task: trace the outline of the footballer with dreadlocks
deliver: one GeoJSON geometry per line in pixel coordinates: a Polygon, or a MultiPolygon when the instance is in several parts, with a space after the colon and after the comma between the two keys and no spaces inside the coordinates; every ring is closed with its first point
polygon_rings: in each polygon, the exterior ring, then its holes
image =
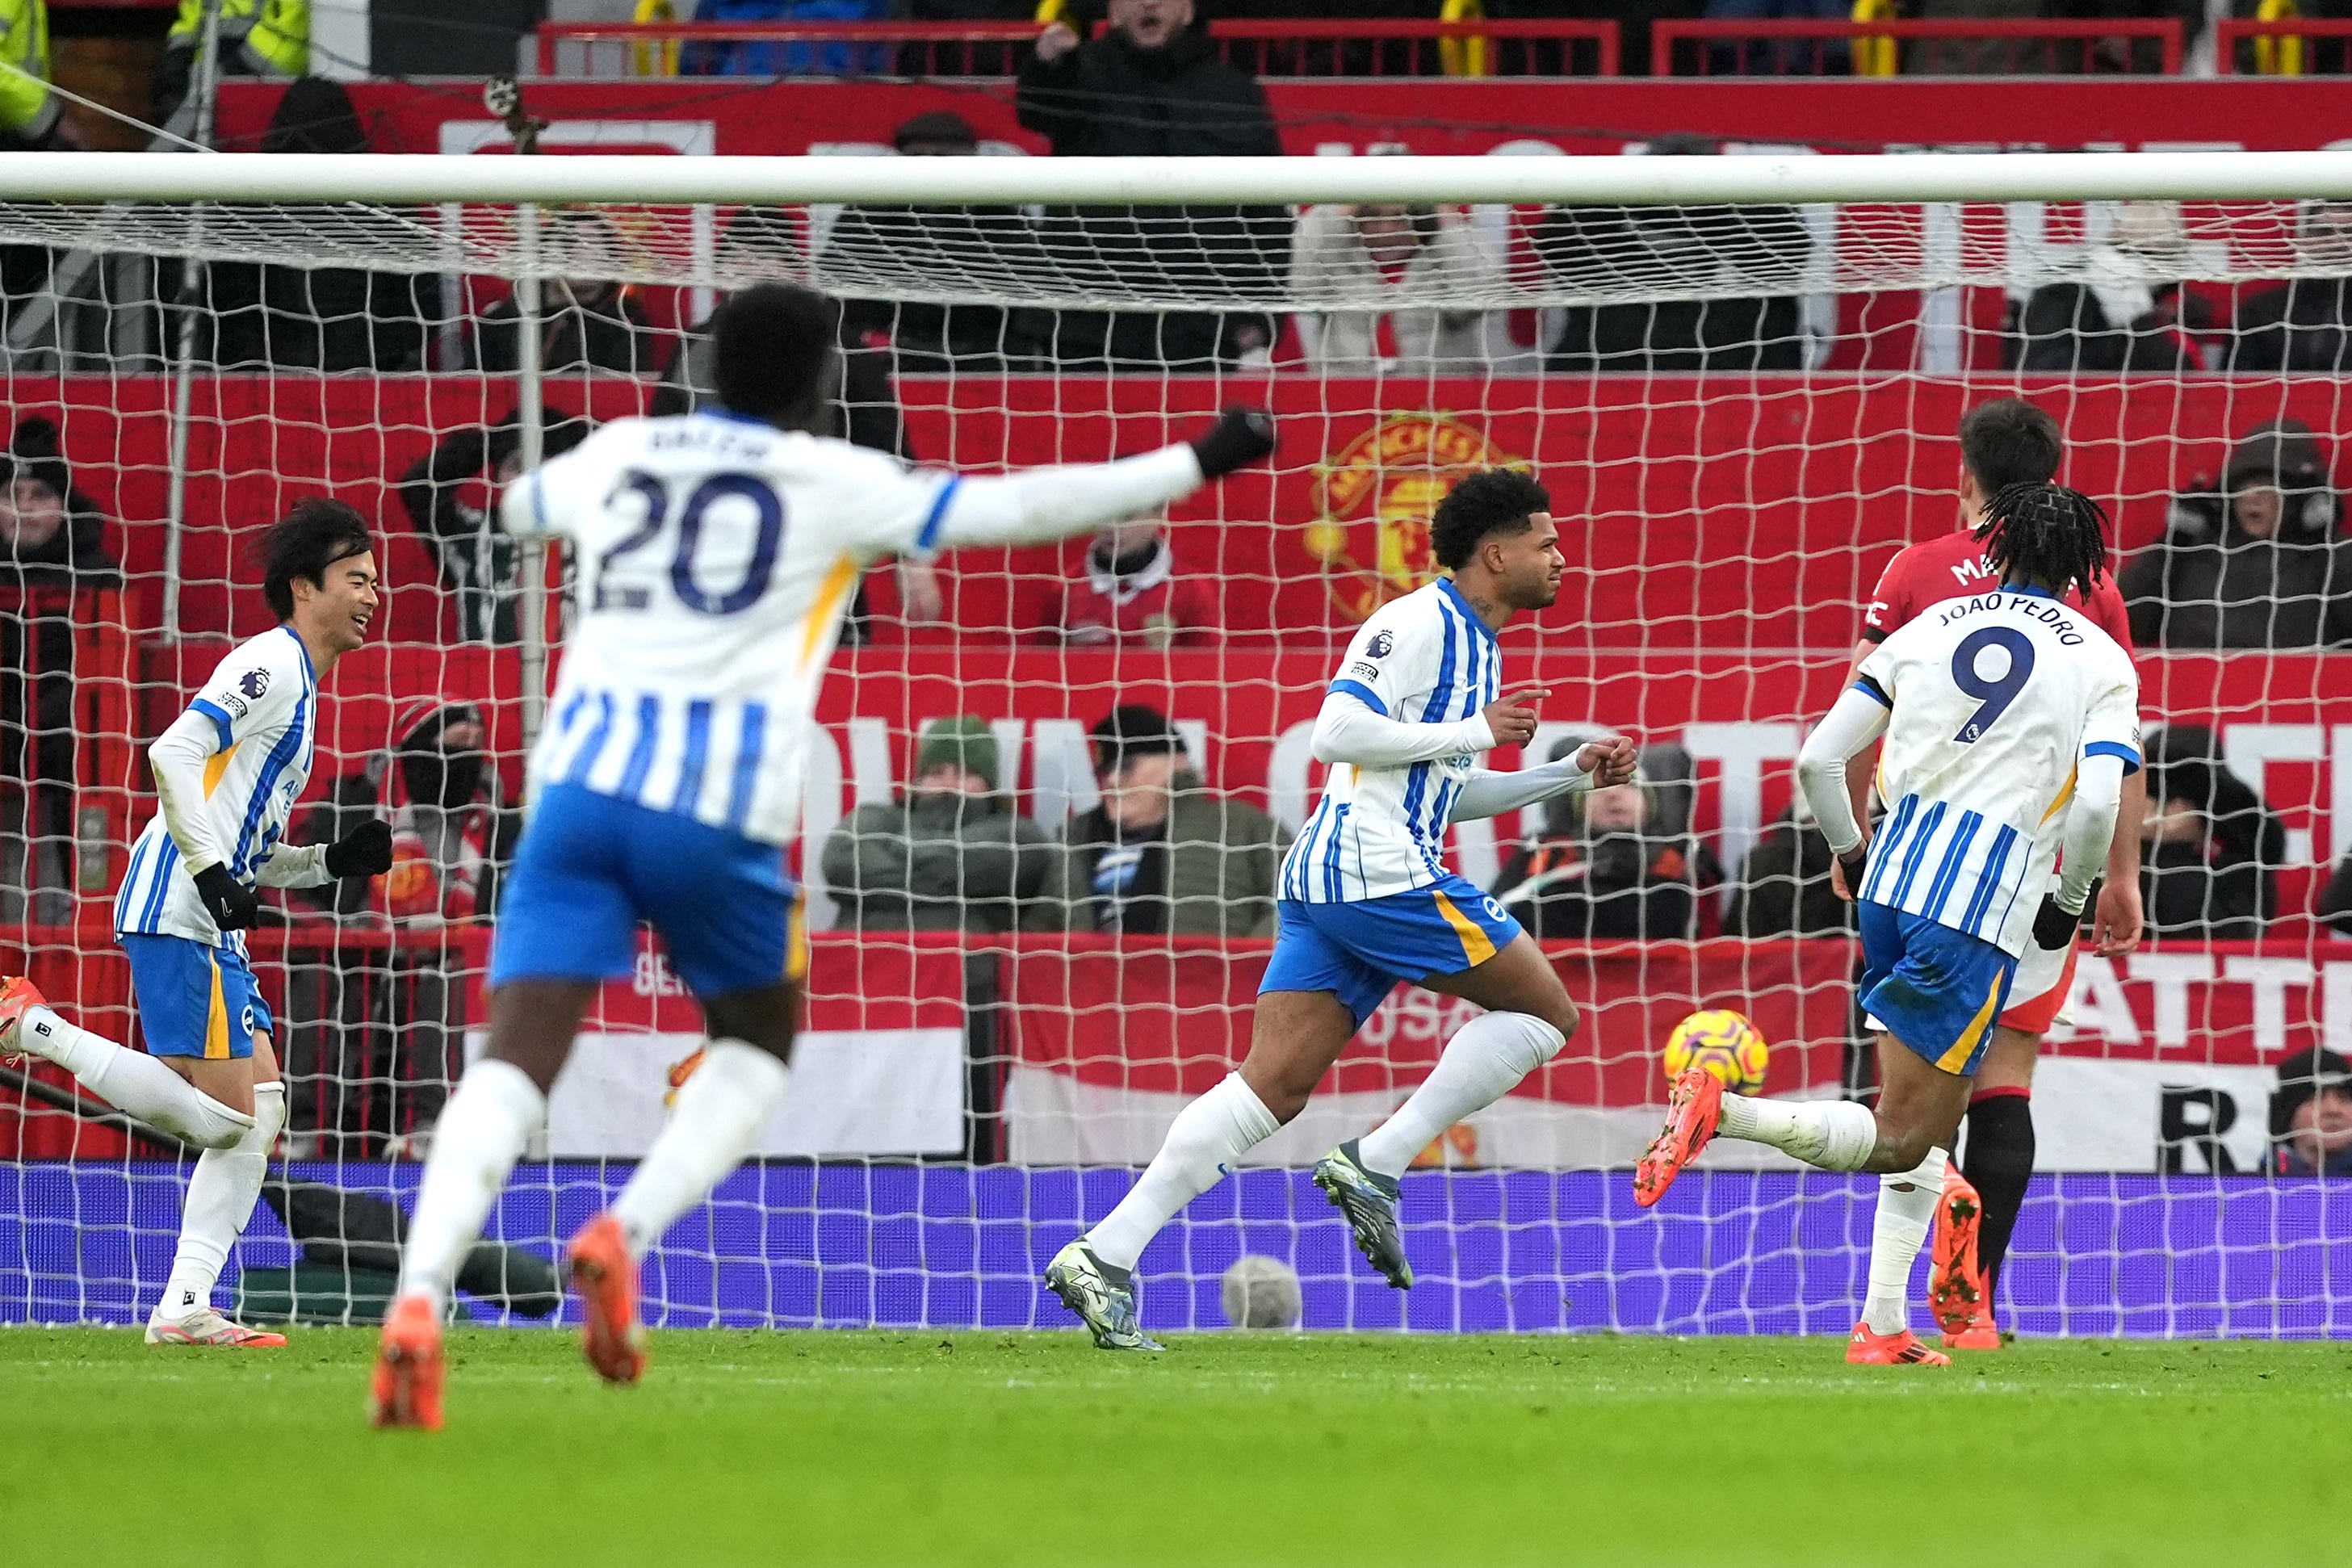
{"type": "Polygon", "coordinates": [[[1897,1176],[1881,1188],[1864,1314],[1848,1343],[1847,1361],[1865,1364],[1949,1364],[1907,1328],[1907,1281],[1942,1189],[1948,1149],[2025,953],[2071,945],[2114,835],[2125,775],[2140,768],[2137,676],[2129,655],[2067,598],[2105,579],[2104,515],[2081,493],[2047,482],[2009,485],[1990,498],[1977,536],[1997,580],[1990,589],[1933,605],[1881,642],[1799,753],[1798,780],[1837,858],[1836,889],[1857,902],[1864,969],[1859,997],[1878,1027],[1879,1102],[1764,1100],[1728,1093],[1704,1068],[1685,1072],[1672,1086],[1667,1125],[1636,1168],[1635,1199],[1647,1207],[1716,1134],[1769,1144],[1820,1168],[1897,1176]],[[1878,783],[1888,814],[1874,837],[1853,812],[1845,781],[1848,760],[1884,735],[1878,783]]]}

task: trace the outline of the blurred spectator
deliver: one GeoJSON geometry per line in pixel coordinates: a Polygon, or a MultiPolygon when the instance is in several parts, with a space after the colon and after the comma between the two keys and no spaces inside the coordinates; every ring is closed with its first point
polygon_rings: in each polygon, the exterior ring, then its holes
{"type": "MultiPolygon", "coordinates": [[[[680,51],[680,75],[731,75],[769,77],[793,75],[879,76],[892,70],[895,50],[889,43],[827,42],[693,42],[687,43],[680,51]]],[[[690,12],[694,22],[746,25],[797,21],[816,24],[892,20],[898,7],[889,0],[701,0],[690,12]]]]}
{"type": "MultiPolygon", "coordinates": [[[[1851,74],[1850,47],[1846,39],[1787,39],[1709,44],[1709,74],[1840,76],[1851,74]]],[[[1745,21],[1797,20],[1847,21],[1853,14],[1849,0],[1706,0],[1703,14],[1707,20],[1745,21]]]]}
{"type": "Polygon", "coordinates": [[[2127,602],[2136,643],[2177,649],[2309,648],[2352,645],[2352,543],[2338,532],[2342,507],[2325,454],[2307,425],[2288,418],[2258,426],[2231,452],[2219,486],[2203,477],[2175,500],[2166,538],[2138,553],[2118,572],[2117,584],[2127,602]]]}
{"type": "Polygon", "coordinates": [[[1199,644],[1217,622],[1217,599],[1202,581],[1179,577],[1164,514],[1152,514],[1112,525],[1095,537],[1086,555],[1082,574],[1064,586],[1046,637],[1074,646],[1097,646],[1129,640],[1156,648],[1199,644]]]}
{"type": "MultiPolygon", "coordinates": [[[[1043,30],[1017,80],[1019,122],[1050,141],[1054,156],[1275,156],[1283,151],[1264,91],[1248,73],[1221,61],[1205,36],[1193,28],[1193,0],[1108,0],[1108,32],[1085,43],[1068,25],[1057,21],[1043,30]]],[[[1041,230],[1063,287],[1110,297],[1273,297],[1282,292],[1291,219],[1284,206],[1054,209],[1041,230]]],[[[1259,358],[1271,349],[1276,323],[1259,312],[1059,311],[1054,326],[1053,355],[1061,368],[1207,371],[1259,358]]]]}
{"type": "Polygon", "coordinates": [[[2295,247],[2297,268],[2326,275],[2302,277],[2243,296],[2237,309],[2227,368],[2242,373],[2316,372],[2340,374],[2352,369],[2352,202],[2315,201],[2304,204],[2298,215],[2295,247]]]}
{"type": "Polygon", "coordinates": [[[102,520],[94,502],[75,489],[53,422],[34,416],[18,423],[0,464],[0,921],[53,923],[72,918],[72,816],[77,737],[73,678],[78,626],[90,606],[76,603],[78,591],[117,587],[121,576],[102,541],[102,520]]]}
{"type": "Polygon", "coordinates": [[[1032,910],[1057,853],[1041,829],[1017,812],[1009,795],[1000,790],[999,751],[985,719],[969,716],[926,725],[919,738],[913,779],[898,802],[863,805],[826,839],[821,864],[846,928],[872,931],[968,931],[999,933],[1013,931],[1032,910]]]}
{"type": "Polygon", "coordinates": [[[2157,936],[2236,940],[2255,938],[2276,909],[2275,870],[2285,859],[2284,827],[2248,785],[2221,762],[2213,731],[2200,726],[2168,725],[2149,737],[2147,816],[2143,825],[2143,895],[2148,930],[2157,936]]]}
{"type": "MultiPolygon", "coordinates": [[[[404,372],[430,369],[428,321],[438,319],[438,276],[242,261],[213,261],[205,266],[206,307],[198,313],[199,354],[220,369],[404,372]]],[[[262,144],[263,153],[352,154],[368,152],[368,137],[342,82],[305,76],[289,85],[280,97],[262,144]]],[[[349,246],[364,242],[361,230],[405,221],[394,215],[361,209],[338,213],[335,221],[347,231],[336,237],[349,246]]]]}
{"type": "Polygon", "coordinates": [[[0,151],[78,151],[82,143],[62,114],[63,103],[52,89],[48,14],[46,0],[5,0],[0,6],[0,151]]]}
{"type": "MultiPolygon", "coordinates": [[[[898,374],[986,373],[1033,369],[1045,347],[1043,312],[980,302],[935,303],[907,296],[939,289],[945,281],[1000,293],[1034,288],[1046,264],[1028,217],[1017,207],[851,205],[842,209],[818,251],[816,281],[843,300],[845,342],[890,352],[898,374]]],[[[976,156],[978,141],[968,121],[953,111],[937,110],[912,117],[898,127],[893,140],[901,157],[976,156]]]]}
{"type": "MultiPolygon", "coordinates": [[[[1696,935],[1696,891],[1721,880],[1711,856],[1686,835],[1673,832],[1663,817],[1656,791],[1646,774],[1634,781],[1549,802],[1542,831],[1507,862],[1494,889],[1495,895],[1538,939],[1684,939],[1696,935]]],[[[1571,739],[1554,746],[1554,761],[1583,742],[1571,739]]]]}
{"type": "MultiPolygon", "coordinates": [[[[1705,297],[1574,304],[1561,310],[1561,330],[1549,350],[1549,369],[1575,374],[1792,371],[1806,367],[1809,346],[1801,299],[1811,263],[1811,237],[1797,209],[1787,205],[1650,207],[1644,208],[1575,206],[1548,208],[1535,226],[1533,244],[1555,289],[1589,298],[1677,292],[1705,297]]],[[[1709,138],[1674,136],[1649,142],[1649,153],[1683,156],[1719,154],[1720,144],[1709,138]]]]}
{"type": "MultiPolygon", "coordinates": [[[[572,275],[547,279],[541,289],[541,367],[546,374],[577,374],[598,370],[635,374],[653,373],[659,362],[658,337],[629,289],[613,279],[623,268],[618,237],[604,212],[578,208],[547,224],[544,234],[550,259],[575,269],[572,275]]],[[[520,309],[511,294],[493,303],[478,319],[469,367],[499,374],[518,370],[520,309]]]]}
{"type": "MultiPolygon", "coordinates": [[[[2320,895],[2315,909],[2318,918],[2334,928],[2338,934],[2352,936],[2352,852],[2347,852],[2338,863],[2320,895]]],[[[2336,830],[2340,834],[2347,830],[2340,827],[2336,830]]]]}
{"type": "Polygon", "coordinates": [[[372,914],[391,931],[384,946],[336,943],[327,963],[290,966],[289,1129],[302,1138],[376,1139],[389,1154],[416,1156],[459,1070],[467,1017],[464,948],[453,938],[460,928],[493,914],[501,874],[520,829],[520,815],[505,805],[480,710],[471,703],[430,697],[411,700],[394,714],[390,747],[336,780],[327,799],[310,807],[297,839],[332,842],[371,817],[387,819],[394,833],[394,865],[383,874],[289,893],[289,904],[353,922],[372,914]]]}
{"type": "MultiPolygon", "coordinates": [[[[1345,298],[1370,301],[1388,293],[1425,301],[1445,295],[1467,301],[1495,296],[1506,286],[1502,263],[1460,209],[1385,204],[1311,205],[1299,216],[1291,252],[1291,293],[1305,299],[1345,298]]],[[[1327,374],[1368,374],[1379,370],[1411,375],[1480,373],[1492,360],[1486,336],[1489,311],[1476,308],[1446,309],[1425,303],[1386,310],[1335,310],[1297,315],[1297,323],[1307,365],[1327,374]]]]}
{"type": "Polygon", "coordinates": [[[1180,736],[1165,715],[1145,705],[1121,705],[1089,731],[1103,804],[1065,824],[1061,838],[1066,851],[1051,894],[1067,929],[1150,934],[1273,935],[1278,870],[1288,837],[1274,820],[1254,807],[1213,795],[1190,769],[1180,736]]]}
{"type": "Polygon", "coordinates": [[[2352,1063],[2337,1052],[2312,1047],[2284,1058],[2278,1068],[2279,1086],[2272,1096],[2269,1109],[2270,1173],[2279,1176],[2352,1175],[2352,1063]]]}
{"type": "MultiPolygon", "coordinates": [[[[1651,27],[1655,21],[1696,18],[1702,14],[1702,0],[1486,0],[1484,14],[1497,20],[1599,20],[1618,22],[1621,34],[1621,76],[1643,78],[1653,73],[1651,27]]],[[[1674,61],[1659,62],[1657,74],[1672,74],[1674,61]]],[[[1424,17],[1432,13],[1425,5],[1414,14],[1424,17]]]]}
{"type": "MultiPolygon", "coordinates": [[[[856,444],[913,461],[886,352],[846,339],[845,321],[836,434],[856,444]]],[[[721,280],[736,288],[764,280],[798,279],[800,246],[793,216],[780,209],[744,207],[731,216],[716,242],[714,266],[721,280]]],[[[665,417],[696,411],[712,399],[711,341],[707,318],[680,336],[648,407],[649,415],[665,417]]],[[[939,620],[944,603],[936,572],[929,563],[904,558],[895,567],[901,615],[911,625],[939,620]]],[[[852,646],[867,642],[873,635],[873,617],[862,580],[847,613],[842,641],[852,646]]]]}
{"type": "Polygon", "coordinates": [[[2123,202],[2106,236],[2083,248],[2075,279],[2040,286],[2012,306],[2008,358],[2012,368],[2045,373],[2170,374],[2212,367],[2204,339],[2215,327],[2210,305],[2181,284],[2193,268],[2188,234],[2179,204],[2168,201],[2123,202]]]}
{"type": "MultiPolygon", "coordinates": [[[[253,77],[292,80],[309,73],[311,0],[218,0],[217,38],[221,48],[219,73],[224,78],[253,77]]],[[[209,0],[181,0],[167,36],[164,52],[155,69],[152,117],[159,125],[172,120],[186,100],[196,56],[205,44],[209,0]]]]}
{"type": "Polygon", "coordinates": [[[1724,935],[1756,939],[1848,934],[1854,929],[1854,906],[1836,896],[1829,878],[1834,858],[1801,791],[1788,812],[1758,837],[1746,857],[1723,923],[1724,935]]]}
{"type": "MultiPolygon", "coordinates": [[[[404,471],[395,486],[400,503],[438,562],[442,584],[456,598],[459,637],[462,641],[511,643],[517,639],[517,559],[514,541],[503,531],[489,500],[521,471],[520,409],[509,411],[496,426],[461,426],[404,471]]],[[[590,422],[550,409],[541,435],[543,458],[551,458],[573,448],[590,433],[590,422]]]]}

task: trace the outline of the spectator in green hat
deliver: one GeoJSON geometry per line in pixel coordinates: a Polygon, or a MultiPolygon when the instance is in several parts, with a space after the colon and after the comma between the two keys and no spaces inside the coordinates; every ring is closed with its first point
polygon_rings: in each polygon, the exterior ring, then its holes
{"type": "Polygon", "coordinates": [[[1009,795],[1000,791],[998,747],[983,718],[965,716],[929,723],[919,736],[912,782],[898,801],[862,805],[829,837],[822,855],[822,868],[842,910],[845,929],[873,931],[967,931],[999,933],[1014,930],[1024,910],[1038,895],[1055,851],[1042,831],[1014,810],[1009,795]]]}

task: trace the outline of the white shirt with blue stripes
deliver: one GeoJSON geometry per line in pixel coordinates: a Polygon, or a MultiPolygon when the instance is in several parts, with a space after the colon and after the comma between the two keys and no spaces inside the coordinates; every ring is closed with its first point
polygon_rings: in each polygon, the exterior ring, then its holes
{"type": "MultiPolygon", "coordinates": [[[[321,879],[316,847],[298,852],[279,846],[293,805],[309,784],[317,742],[318,683],[307,648],[291,627],[283,626],[242,644],[223,659],[185,711],[152,750],[160,777],[168,767],[185,773],[171,781],[173,810],[160,808],[133,844],[113,910],[117,933],[181,936],[214,946],[225,943],[195,889],[187,861],[190,854],[218,858],[244,884],[299,885],[321,879]],[[173,812],[185,813],[173,834],[173,812]]],[[[242,933],[230,933],[225,944],[242,949],[242,933]]]]}
{"type": "MultiPolygon", "coordinates": [[[[1457,751],[1394,767],[1338,763],[1328,768],[1324,795],[1285,858],[1279,896],[1316,903],[1353,902],[1382,898],[1432,885],[1450,874],[1442,861],[1444,838],[1461,791],[1475,769],[1481,747],[1465,736],[1457,751]]],[[[1501,659],[1495,636],[1451,580],[1441,579],[1384,605],[1367,619],[1351,642],[1329,688],[1400,723],[1467,728],[1501,690],[1501,659]]],[[[1483,721],[1474,727],[1491,747],[1483,721]]]]}
{"type": "Polygon", "coordinates": [[[2128,655],[2083,613],[2044,595],[2010,589],[1937,603],[1885,639],[1862,664],[1855,688],[1889,709],[1877,785],[1889,812],[1871,846],[1860,897],[1984,939],[2013,955],[2024,952],[2042,899],[2051,888],[2081,762],[2087,757],[2116,756],[2127,773],[2141,766],[2137,676],[2128,655]]]}

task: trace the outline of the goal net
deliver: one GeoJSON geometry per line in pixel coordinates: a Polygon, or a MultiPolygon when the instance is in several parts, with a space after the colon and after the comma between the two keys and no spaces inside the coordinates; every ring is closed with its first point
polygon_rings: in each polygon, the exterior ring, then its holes
{"type": "MultiPolygon", "coordinates": [[[[1142,169],[943,160],[676,161],[233,158],[0,167],[11,426],[0,562],[0,961],[101,1034],[144,1039],[112,921],[130,844],[154,808],[142,751],[230,647],[272,625],[248,547],[297,499],[331,493],[375,521],[388,606],[327,684],[297,842],[388,816],[399,857],[387,878],[269,900],[252,946],[293,1109],[280,1159],[222,1288],[251,1315],[367,1316],[447,1087],[483,1037],[482,976],[520,808],[522,752],[564,629],[563,577],[485,521],[499,479],[600,422],[709,401],[700,323],[724,291],[769,277],[814,281],[845,300],[845,433],[918,463],[982,472],[1146,450],[1239,400],[1276,411],[1275,464],[1067,547],[967,552],[869,573],[810,731],[800,879],[814,951],[792,1099],[746,1165],[647,1264],[655,1323],[1066,1326],[1037,1277],[1054,1251],[1117,1201],[1181,1107],[1240,1060],[1271,944],[1277,858],[1322,785],[1307,734],[1353,626],[1432,576],[1427,516],[1463,474],[1509,464],[1549,486],[1571,568],[1560,603],[1502,634],[1507,682],[1548,688],[1528,763],[1600,733],[1641,744],[1639,787],[1454,828],[1454,863],[1542,938],[1585,1024],[1557,1061],[1432,1145],[1404,1184],[1410,1295],[1369,1274],[1304,1167],[1399,1104],[1472,1010],[1409,984],[1383,1004],[1303,1115],[1181,1215],[1143,1256],[1144,1316],[1155,1330],[1223,1326],[1222,1277],[1245,1255],[1294,1268],[1310,1328],[1844,1332],[1855,1317],[1877,1184],[1719,1147],[1653,1213],[1633,1207],[1627,1168],[1658,1125],[1667,1034],[1694,1010],[1742,1013],[1770,1045],[1768,1095],[1868,1094],[1874,1069],[1852,997],[1858,954],[1790,776],[1800,739],[1836,697],[1887,562],[1959,526],[1959,419],[1989,398],[2024,395],[2064,430],[2064,477],[2113,517],[2149,727],[2148,938],[2129,956],[2084,953],[2033,1089],[2041,1163],[2001,1281],[2003,1321],[2028,1333],[2342,1333],[2352,1222],[2307,1171],[2343,1162],[2352,1100],[2303,1080],[2352,1049],[2352,946],[2326,923],[2352,777],[2350,558],[2337,491],[2352,231],[2352,168],[2340,158],[1286,159],[1142,169]]],[[[0,1320],[132,1321],[167,1273],[189,1155],[37,1065],[0,1079],[0,1320]]],[[[606,988],[490,1235],[542,1258],[625,1180],[702,1041],[695,1005],[649,940],[634,974],[606,988]]],[[[551,1306],[517,1259],[472,1277],[467,1310],[518,1321],[551,1306]]]]}

